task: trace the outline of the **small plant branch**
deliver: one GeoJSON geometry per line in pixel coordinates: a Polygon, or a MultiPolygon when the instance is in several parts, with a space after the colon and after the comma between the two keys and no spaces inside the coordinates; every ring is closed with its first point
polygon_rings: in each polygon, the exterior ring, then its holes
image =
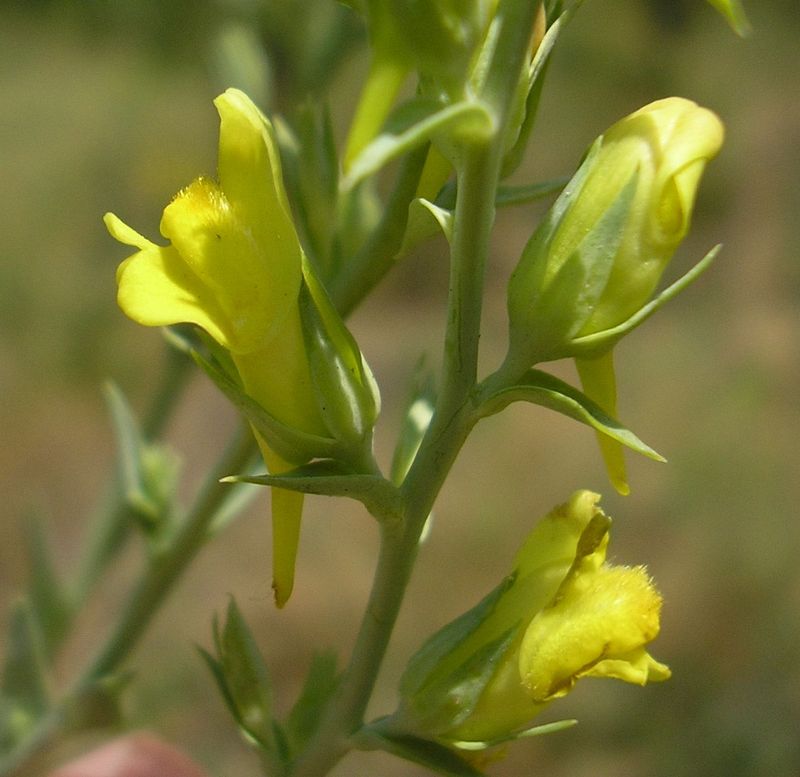
{"type": "Polygon", "coordinates": [[[255,452],[255,441],[248,428],[242,425],[215,467],[208,476],[186,520],[167,546],[152,555],[137,587],[112,631],[82,675],[25,740],[0,763],[0,775],[17,775],[42,752],[52,746],[67,725],[70,713],[81,708],[82,703],[96,693],[98,684],[116,673],[135,647],[155,614],[182,573],[195,557],[205,542],[217,512],[229,494],[229,488],[236,487],[219,481],[224,476],[244,469],[255,452]]]}

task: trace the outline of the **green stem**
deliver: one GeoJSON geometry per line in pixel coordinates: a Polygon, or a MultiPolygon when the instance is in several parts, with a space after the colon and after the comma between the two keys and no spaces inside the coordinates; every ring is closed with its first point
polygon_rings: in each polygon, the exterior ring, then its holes
{"type": "Polygon", "coordinates": [[[320,777],[328,772],[351,747],[349,738],[360,726],[395,623],[413,567],[420,534],[453,463],[476,420],[473,403],[476,390],[479,340],[485,269],[495,211],[495,201],[507,112],[526,51],[535,6],[527,0],[508,0],[500,6],[505,18],[498,49],[488,76],[484,98],[494,110],[498,128],[490,143],[465,147],[458,173],[458,196],[455,215],[442,384],[434,416],[402,488],[405,506],[403,526],[385,525],[370,598],[349,663],[336,696],[329,705],[317,733],[292,770],[293,777],[320,777]]]}
{"type": "Polygon", "coordinates": [[[209,530],[218,510],[230,493],[231,485],[219,482],[221,477],[243,470],[255,452],[255,441],[248,428],[242,426],[236,436],[206,480],[187,518],[169,545],[151,558],[147,569],[113,631],[75,684],[39,724],[29,737],[0,763],[0,775],[21,774],[21,770],[32,763],[42,751],[49,747],[67,725],[70,713],[81,709],[82,703],[96,692],[97,683],[115,672],[137,644],[151,620],[181,574],[193,559],[208,537],[209,530]]]}
{"type": "Polygon", "coordinates": [[[352,654],[338,693],[329,706],[314,740],[295,766],[292,777],[318,777],[327,773],[350,748],[349,737],[362,725],[364,714],[410,579],[420,535],[442,485],[474,422],[470,398],[476,379],[484,269],[494,211],[494,200],[499,154],[487,153],[483,147],[469,150],[460,177],[452,258],[448,321],[445,344],[443,387],[431,425],[402,488],[405,504],[404,520],[401,525],[389,523],[383,526],[380,553],[369,601],[352,654]]]}

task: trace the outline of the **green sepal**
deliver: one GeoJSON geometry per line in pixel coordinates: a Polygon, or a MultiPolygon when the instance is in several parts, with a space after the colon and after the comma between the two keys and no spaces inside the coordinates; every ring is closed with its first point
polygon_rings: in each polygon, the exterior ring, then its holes
{"type": "Polygon", "coordinates": [[[310,668],[301,692],[290,712],[285,725],[285,729],[290,753],[300,753],[317,729],[326,706],[338,688],[340,676],[337,670],[337,659],[335,653],[329,651],[313,655],[310,668]]]}
{"type": "Polygon", "coordinates": [[[201,648],[201,654],[207,663],[227,705],[237,723],[245,734],[259,746],[269,751],[275,751],[276,746],[274,726],[272,715],[272,693],[269,672],[253,636],[232,597],[227,608],[225,622],[220,630],[218,619],[214,617],[213,630],[216,658],[201,648]]]}
{"type": "Polygon", "coordinates": [[[612,348],[621,338],[640,325],[668,302],[699,278],[711,265],[723,246],[719,244],[711,249],[703,258],[688,271],[625,321],[612,328],[581,337],[574,338],[570,345],[570,355],[581,357],[590,357],[601,354],[612,348]]]}
{"type": "MultiPolygon", "coordinates": [[[[626,184],[576,248],[555,271],[553,277],[545,279],[548,268],[549,245],[564,216],[568,216],[569,208],[582,189],[582,185],[567,187],[555,203],[550,215],[536,231],[523,252],[522,258],[509,283],[508,298],[510,321],[510,351],[515,361],[526,366],[572,355],[571,343],[591,314],[606,285],[616,257],[637,185],[638,174],[634,173],[626,184]]],[[[581,170],[588,170],[594,157],[591,151],[581,170]]]]}
{"type": "Polygon", "coordinates": [[[339,461],[333,460],[319,460],[277,475],[266,474],[255,476],[237,475],[224,478],[222,482],[241,483],[250,483],[317,495],[347,497],[363,503],[370,513],[378,517],[399,515],[402,509],[402,497],[396,486],[379,475],[355,473],[339,461]]]}
{"type": "Polygon", "coordinates": [[[47,663],[51,662],[56,649],[66,634],[72,614],[72,610],[63,584],[58,575],[51,553],[45,529],[40,515],[30,515],[25,520],[23,537],[24,536],[29,567],[29,599],[31,615],[35,619],[42,642],[43,653],[47,663]]]}
{"type": "Polygon", "coordinates": [[[14,724],[14,730],[8,734],[10,739],[15,740],[22,736],[49,707],[49,698],[45,668],[45,654],[43,640],[29,599],[23,597],[13,605],[10,613],[5,660],[0,685],[0,694],[14,724]]]}
{"type": "Polygon", "coordinates": [[[417,374],[402,421],[393,455],[390,471],[391,481],[398,486],[402,483],[412,465],[433,416],[436,397],[432,378],[429,372],[423,372],[422,365],[417,368],[417,374]]]}
{"type": "Polygon", "coordinates": [[[355,340],[344,323],[310,265],[306,262],[304,266],[305,283],[300,294],[300,313],[309,366],[320,413],[331,435],[346,447],[354,447],[357,458],[361,458],[364,447],[371,449],[372,431],[380,410],[380,394],[374,378],[355,340]]]}
{"type": "Polygon", "coordinates": [[[530,369],[517,384],[499,390],[484,399],[478,409],[479,416],[483,418],[496,414],[513,402],[524,401],[548,408],[587,425],[636,452],[657,461],[666,461],[663,457],[647,445],[618,421],[607,414],[594,402],[580,391],[567,383],[543,371],[530,369]]]}
{"type": "Polygon", "coordinates": [[[163,446],[145,441],[133,413],[122,392],[115,384],[108,382],[103,389],[108,406],[117,443],[119,464],[119,474],[126,502],[146,530],[151,533],[163,534],[174,516],[177,497],[178,477],[180,462],[176,454],[163,446]]]}
{"type": "Polygon", "coordinates": [[[381,750],[431,770],[436,773],[448,777],[486,777],[483,773],[448,747],[438,742],[407,734],[399,733],[381,725],[383,721],[379,720],[359,730],[351,739],[355,748],[363,750],[381,750]]]}
{"type": "Polygon", "coordinates": [[[468,640],[492,615],[501,598],[513,584],[515,576],[508,577],[478,604],[439,630],[412,656],[400,680],[401,706],[393,717],[393,725],[398,730],[435,735],[446,733],[469,717],[495,673],[499,664],[518,635],[522,625],[520,621],[474,649],[465,651],[464,647],[468,640]]]}
{"type": "Polygon", "coordinates": [[[238,382],[216,364],[206,359],[199,352],[192,350],[191,355],[195,361],[214,383],[228,398],[263,437],[274,451],[286,461],[302,461],[317,457],[334,459],[340,446],[335,439],[310,433],[285,425],[269,413],[258,403],[244,392],[238,382]]]}
{"type": "Polygon", "coordinates": [[[392,160],[414,149],[441,134],[457,134],[461,140],[475,139],[480,140],[490,136],[494,128],[494,120],[487,107],[477,100],[465,100],[443,107],[439,101],[424,97],[416,97],[400,106],[388,120],[381,133],[356,156],[341,184],[341,188],[346,191],[353,189],[359,182],[377,172],[392,160]]]}
{"type": "Polygon", "coordinates": [[[493,740],[483,741],[454,741],[450,744],[459,750],[472,751],[480,751],[522,739],[558,732],[572,727],[579,722],[575,719],[566,719],[524,729],[493,740]]]}
{"type": "Polygon", "coordinates": [[[514,575],[506,578],[476,605],[446,625],[429,638],[411,658],[400,680],[400,691],[403,696],[409,697],[419,693],[430,679],[432,672],[459,646],[489,618],[501,598],[513,584],[514,575]]]}

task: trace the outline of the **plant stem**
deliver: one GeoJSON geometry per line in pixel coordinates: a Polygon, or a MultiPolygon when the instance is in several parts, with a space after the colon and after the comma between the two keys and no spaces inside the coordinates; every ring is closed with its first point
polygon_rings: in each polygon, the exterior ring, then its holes
{"type": "Polygon", "coordinates": [[[219,508],[230,493],[231,485],[219,482],[221,477],[242,470],[255,452],[255,441],[248,428],[242,425],[203,485],[187,518],[169,545],[154,555],[114,629],[76,683],[44,718],[26,740],[0,762],[0,775],[18,774],[44,750],[53,745],[61,730],[68,727],[70,713],[81,709],[82,703],[96,693],[98,684],[115,672],[137,644],[151,620],[181,574],[193,559],[208,537],[209,528],[219,508]]]}
{"type": "Polygon", "coordinates": [[[443,387],[432,422],[402,489],[405,505],[403,522],[382,525],[381,546],[369,600],[349,663],[343,675],[339,691],[330,704],[314,740],[295,766],[293,777],[318,777],[327,773],[350,748],[349,737],[359,728],[401,606],[414,563],[420,535],[440,489],[474,422],[470,397],[476,381],[483,279],[490,231],[494,215],[494,196],[497,172],[497,155],[488,154],[483,146],[469,150],[459,178],[459,195],[453,244],[447,330],[445,341],[443,387]]]}
{"type": "Polygon", "coordinates": [[[381,547],[369,601],[349,663],[343,675],[339,691],[326,710],[318,732],[291,772],[294,777],[323,777],[350,748],[349,738],[363,723],[363,717],[395,623],[413,567],[420,536],[435,501],[455,459],[476,420],[473,403],[476,387],[481,315],[486,261],[495,213],[495,202],[507,113],[526,50],[535,8],[528,0],[507,0],[498,11],[505,14],[498,49],[487,78],[485,99],[493,109],[497,120],[495,136],[489,142],[465,147],[457,173],[458,196],[455,213],[442,384],[433,418],[402,488],[405,506],[402,527],[390,524],[382,526],[381,547]]]}

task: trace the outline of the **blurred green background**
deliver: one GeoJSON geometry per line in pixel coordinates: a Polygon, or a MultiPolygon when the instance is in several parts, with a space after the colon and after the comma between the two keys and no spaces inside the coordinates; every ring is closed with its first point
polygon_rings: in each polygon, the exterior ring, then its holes
{"type": "MultiPolygon", "coordinates": [[[[613,121],[652,99],[678,93],[715,109],[727,123],[727,145],[705,175],[693,230],[674,265],[676,275],[719,240],[726,246],[714,269],[618,348],[621,417],[671,462],[630,461],[632,495],[624,499],[610,493],[589,431],[539,408],[516,407],[476,429],[439,501],[433,533],[423,549],[374,704],[375,715],[393,708],[395,683],[408,656],[430,632],[472,604],[505,574],[518,544],[536,518],[581,486],[605,492],[605,507],[616,519],[611,554],[616,563],[647,564],[665,596],[662,632],[651,652],[674,669],[671,682],[643,689],[589,679],[542,718],[579,717],[578,728],[516,746],[492,775],[563,777],[797,777],[800,773],[800,480],[797,451],[800,434],[800,185],[800,18],[795,0],[748,4],[755,35],[739,41],[701,0],[587,2],[560,42],[545,90],[537,131],[518,183],[571,173],[586,145],[613,121]]],[[[160,335],[128,322],[115,307],[114,271],[126,251],[107,237],[100,218],[107,209],[154,238],[162,208],[191,178],[214,172],[217,119],[210,100],[237,75],[224,67],[224,53],[250,39],[265,42],[268,60],[251,62],[253,88],[277,110],[299,95],[330,87],[340,141],[365,62],[358,25],[329,0],[199,2],[8,0],[0,6],[0,397],[0,626],[25,579],[19,528],[32,509],[46,514],[64,574],[76,564],[87,520],[113,469],[113,440],[99,387],[110,376],[142,410],[164,359],[160,335]],[[329,46],[331,28],[349,45],[349,55],[337,65],[329,46]]],[[[201,556],[161,612],[131,663],[137,678],[125,700],[132,726],[147,726],[184,748],[215,775],[257,775],[257,762],[239,740],[194,646],[209,643],[210,617],[233,593],[256,631],[275,676],[279,709],[291,705],[314,647],[333,647],[346,657],[367,591],[377,542],[369,518],[353,506],[310,499],[294,598],[282,613],[271,606],[266,493],[201,556]]],[[[438,360],[447,272],[442,246],[436,243],[408,259],[351,321],[383,390],[385,411],[377,442],[382,462],[388,462],[402,402],[419,354],[438,360]]],[[[203,377],[196,376],[167,436],[182,453],[187,496],[236,424],[234,414],[203,377]]],[[[505,336],[504,283],[543,207],[529,206],[501,213],[489,276],[483,345],[487,370],[501,358],[505,336]]],[[[140,554],[134,546],[109,577],[58,668],[64,680],[102,636],[135,576],[140,554]]],[[[354,754],[336,769],[337,777],[411,777],[423,771],[380,754],[354,754]]]]}

